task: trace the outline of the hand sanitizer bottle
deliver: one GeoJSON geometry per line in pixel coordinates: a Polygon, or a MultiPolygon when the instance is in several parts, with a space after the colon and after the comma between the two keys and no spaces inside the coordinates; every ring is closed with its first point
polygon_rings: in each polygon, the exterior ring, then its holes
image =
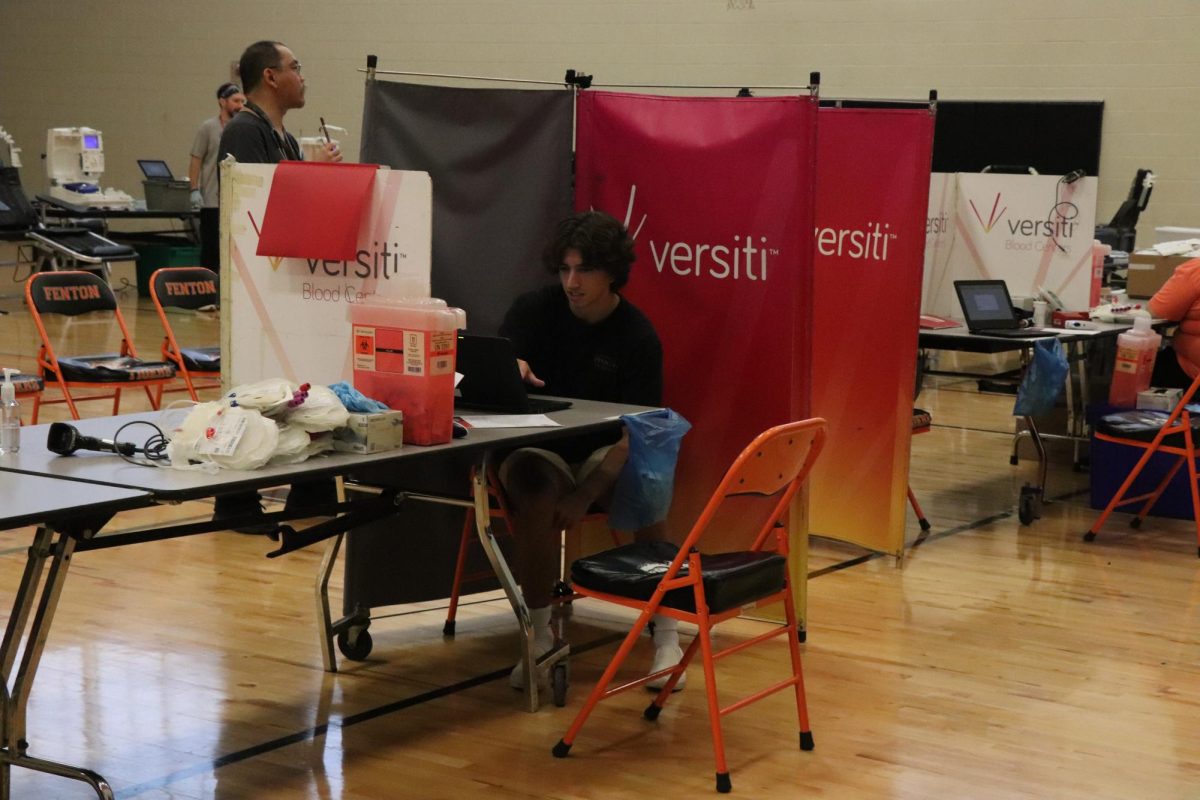
{"type": "Polygon", "coordinates": [[[11,376],[19,371],[15,369],[4,368],[4,382],[0,387],[0,455],[19,452],[20,432],[20,407],[15,395],[15,387],[11,381],[11,376]]]}

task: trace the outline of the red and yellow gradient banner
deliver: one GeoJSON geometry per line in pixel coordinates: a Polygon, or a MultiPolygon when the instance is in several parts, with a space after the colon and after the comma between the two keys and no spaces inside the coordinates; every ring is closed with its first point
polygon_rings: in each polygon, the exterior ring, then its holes
{"type": "MultiPolygon", "coordinates": [[[[682,537],[737,454],[762,430],[782,422],[809,416],[809,339],[811,262],[816,108],[815,98],[678,98],[588,91],[579,96],[576,207],[601,209],[624,221],[636,239],[637,259],[625,295],[653,321],[664,347],[664,402],[694,424],[680,453],[671,521],[673,535],[682,537]]],[[[719,542],[709,542],[705,549],[719,550],[719,542]]]]}
{"type": "Polygon", "coordinates": [[[903,551],[913,401],[934,117],[929,110],[821,108],[819,126],[814,274],[812,392],[813,413],[829,420],[828,440],[810,481],[810,532],[896,555],[903,551]]]}

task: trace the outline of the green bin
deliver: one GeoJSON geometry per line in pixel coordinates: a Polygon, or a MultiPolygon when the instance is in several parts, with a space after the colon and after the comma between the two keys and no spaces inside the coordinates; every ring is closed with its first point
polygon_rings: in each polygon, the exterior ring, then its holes
{"type": "Polygon", "coordinates": [[[137,294],[142,297],[150,297],[150,278],[158,268],[176,266],[196,266],[200,264],[200,247],[189,245],[172,245],[139,243],[134,245],[138,253],[136,265],[137,294]]]}

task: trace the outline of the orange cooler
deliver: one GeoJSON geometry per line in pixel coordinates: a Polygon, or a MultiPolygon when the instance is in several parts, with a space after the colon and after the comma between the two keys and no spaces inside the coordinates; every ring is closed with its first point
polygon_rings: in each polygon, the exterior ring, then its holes
{"type": "Polygon", "coordinates": [[[370,302],[352,305],[351,317],[354,358],[353,380],[355,388],[366,395],[404,413],[404,443],[425,445],[449,442],[452,437],[455,361],[458,329],[465,327],[465,311],[447,307],[444,301],[430,298],[384,300],[374,297],[370,302]]]}

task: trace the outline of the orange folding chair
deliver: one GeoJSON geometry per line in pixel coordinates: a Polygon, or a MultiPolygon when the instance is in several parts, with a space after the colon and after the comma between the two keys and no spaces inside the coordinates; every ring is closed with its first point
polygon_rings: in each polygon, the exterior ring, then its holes
{"type": "Polygon", "coordinates": [[[163,391],[187,391],[193,401],[199,402],[197,389],[220,388],[221,355],[220,346],[180,347],[165,309],[178,308],[193,311],[219,308],[219,285],[217,273],[203,267],[167,267],[155,271],[150,278],[151,296],[165,333],[161,349],[162,359],[175,365],[177,376],[183,380],[185,386],[168,389],[159,388],[159,400],[163,391]]]}
{"type": "Polygon", "coordinates": [[[131,337],[112,290],[103,278],[86,271],[58,271],[34,274],[26,281],[24,294],[41,341],[36,361],[43,379],[58,386],[64,397],[48,401],[40,394],[34,396],[32,423],[37,424],[41,404],[66,403],[73,419],[80,419],[75,401],[113,398],[112,414],[118,414],[123,388],[143,387],[153,409],[159,409],[158,396],[151,390],[174,379],[175,367],[167,362],[148,362],[138,359],[131,337]],[[112,314],[122,336],[119,353],[65,357],[57,354],[42,316],[51,314],[73,317],[94,312],[112,314]],[[70,392],[75,388],[105,388],[111,392],[74,398],[70,392]]]}
{"type": "Polygon", "coordinates": [[[1097,519],[1083,536],[1085,541],[1092,542],[1113,511],[1122,506],[1142,503],[1130,525],[1137,530],[1182,466],[1187,465],[1193,514],[1200,557],[1200,487],[1198,483],[1196,433],[1193,428],[1192,416],[1187,408],[1200,386],[1199,374],[1184,393],[1163,424],[1153,435],[1140,438],[1108,432],[1097,426],[1094,435],[1096,439],[1142,449],[1143,453],[1097,519]],[[1159,483],[1147,492],[1132,495],[1134,484],[1155,453],[1171,454],[1178,457],[1159,483]]]}
{"type": "Polygon", "coordinates": [[[566,733],[552,751],[555,757],[566,758],[579,732],[598,702],[667,675],[668,681],[643,713],[646,719],[656,719],[697,650],[701,652],[716,768],[716,791],[729,792],[732,786],[725,755],[720,718],[788,687],[794,688],[802,751],[814,746],[807,713],[796,617],[787,567],[788,539],[785,524],[794,496],[808,476],[825,440],[825,420],[818,418],[776,426],[760,434],[735,460],[680,547],[666,542],[634,543],[574,562],[571,574],[577,594],[610,602],[641,612],[633,626],[566,733]],[[790,677],[722,708],[719,703],[714,666],[715,660],[780,636],[786,639],[791,659],[790,677]],[[679,664],[609,689],[618,671],[655,612],[697,625],[699,635],[690,643],[679,664]],[[711,627],[742,613],[747,607],[783,602],[786,625],[715,652],[711,627]],[[697,548],[709,528],[745,529],[751,547],[744,551],[702,555],[697,548]]]}

